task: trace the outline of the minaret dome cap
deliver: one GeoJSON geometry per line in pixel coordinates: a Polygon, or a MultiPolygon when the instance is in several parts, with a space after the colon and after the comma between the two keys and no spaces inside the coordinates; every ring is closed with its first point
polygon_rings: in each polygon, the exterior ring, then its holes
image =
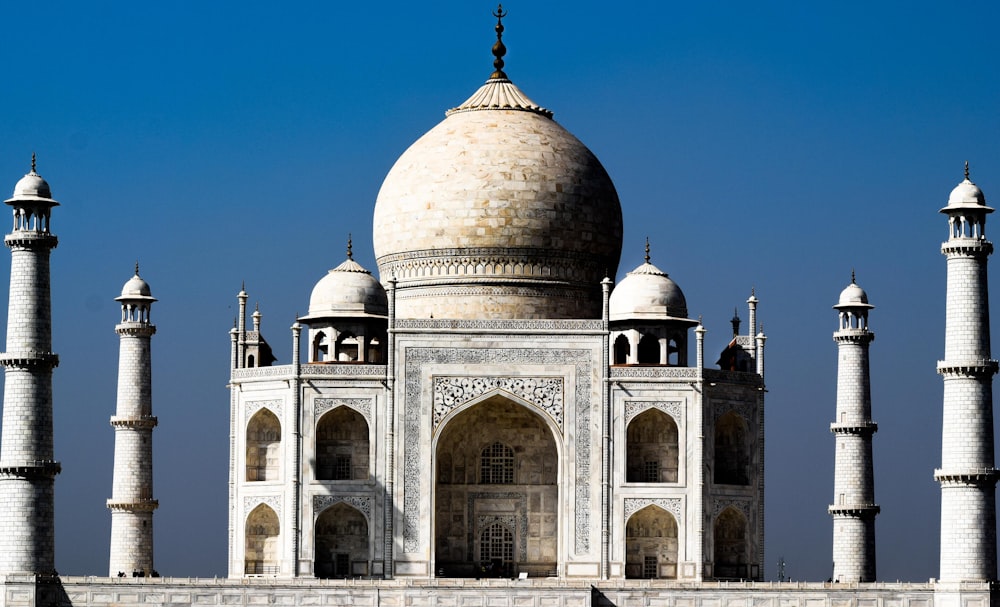
{"type": "Polygon", "coordinates": [[[965,177],[950,193],[947,206],[940,211],[945,213],[955,209],[962,209],[977,208],[987,213],[993,212],[992,208],[986,206],[986,199],[982,190],[969,178],[969,167],[967,162],[965,168],[965,177]]]}
{"type": "Polygon", "coordinates": [[[864,308],[871,309],[875,307],[868,303],[868,297],[866,293],[862,288],[852,281],[841,293],[839,299],[838,304],[834,306],[835,309],[852,308],[864,308]]]}
{"type": "Polygon", "coordinates": [[[143,279],[139,275],[137,270],[135,275],[128,280],[123,286],[120,297],[115,298],[116,301],[134,300],[157,301],[151,295],[151,290],[149,284],[143,279]]]}
{"type": "Polygon", "coordinates": [[[58,206],[58,202],[52,199],[51,189],[48,183],[35,171],[35,157],[33,154],[32,161],[32,167],[30,172],[25,175],[15,185],[12,197],[4,201],[8,205],[15,205],[21,202],[36,202],[45,203],[49,206],[58,206]]]}
{"type": "Polygon", "coordinates": [[[308,315],[299,319],[307,321],[327,318],[370,317],[383,318],[388,316],[388,300],[384,288],[366,269],[349,257],[338,266],[330,270],[315,286],[311,294],[308,315]]]}

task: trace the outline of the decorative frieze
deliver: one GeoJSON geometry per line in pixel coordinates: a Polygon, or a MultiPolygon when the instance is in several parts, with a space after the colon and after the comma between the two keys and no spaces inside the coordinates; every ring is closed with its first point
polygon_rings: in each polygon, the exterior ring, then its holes
{"type": "Polygon", "coordinates": [[[698,369],[691,367],[644,367],[614,367],[610,368],[610,379],[614,380],[656,378],[665,378],[691,380],[698,380],[698,369]]]}
{"type": "Polygon", "coordinates": [[[581,320],[519,319],[515,320],[505,319],[396,319],[394,328],[398,331],[403,330],[431,330],[438,329],[500,332],[511,331],[555,331],[568,333],[604,331],[603,323],[599,320],[581,320]]]}
{"type": "Polygon", "coordinates": [[[562,431],[563,425],[563,402],[564,386],[562,377],[466,377],[436,376],[433,380],[434,406],[433,424],[436,428],[445,416],[453,409],[480,396],[494,391],[505,392],[531,403],[549,415],[562,431]]]}
{"type": "Polygon", "coordinates": [[[682,498],[624,498],[624,518],[626,522],[632,514],[650,505],[655,505],[672,514],[680,527],[683,527],[682,515],[683,509],[682,498]]]}
{"type": "Polygon", "coordinates": [[[637,415],[649,409],[657,409],[672,417],[674,421],[679,427],[683,427],[683,408],[680,401],[637,401],[629,400],[625,402],[625,423],[626,425],[637,415]]]}
{"type": "Polygon", "coordinates": [[[262,504],[269,506],[275,513],[280,521],[281,519],[281,496],[275,495],[268,495],[266,496],[244,496],[243,503],[244,518],[250,514],[255,508],[262,504]]]}
{"type": "Polygon", "coordinates": [[[716,498],[713,503],[712,518],[713,520],[724,510],[730,506],[742,512],[747,521],[752,520],[751,500],[749,498],[733,497],[724,497],[720,498],[716,498]]]}
{"type": "Polygon", "coordinates": [[[280,399],[272,399],[266,400],[245,401],[245,418],[248,419],[259,410],[266,407],[280,419],[281,419],[283,411],[283,401],[280,399]]]}
{"type": "Polygon", "coordinates": [[[315,398],[313,402],[313,409],[314,419],[317,419],[330,410],[337,407],[344,406],[348,407],[363,415],[370,427],[372,423],[371,416],[372,398],[315,398]]]}
{"type": "Polygon", "coordinates": [[[724,401],[715,403],[713,409],[714,417],[716,420],[721,416],[731,411],[735,412],[743,418],[748,423],[755,419],[754,412],[756,408],[755,403],[745,402],[738,402],[724,401]]]}
{"type": "Polygon", "coordinates": [[[326,509],[340,503],[345,503],[362,513],[365,517],[369,524],[371,524],[372,500],[371,496],[359,495],[313,495],[313,508],[314,520],[326,509]]]}

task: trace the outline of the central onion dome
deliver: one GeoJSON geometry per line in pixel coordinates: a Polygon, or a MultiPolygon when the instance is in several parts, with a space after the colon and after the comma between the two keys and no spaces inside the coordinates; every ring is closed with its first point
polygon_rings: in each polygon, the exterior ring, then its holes
{"type": "Polygon", "coordinates": [[[608,173],[590,150],[552,118],[552,113],[531,101],[502,71],[505,49],[500,39],[503,29],[498,16],[498,40],[493,49],[496,69],[487,82],[462,104],[446,113],[446,118],[406,150],[386,176],[378,195],[373,218],[373,242],[382,282],[397,278],[396,315],[402,318],[526,319],[551,318],[600,318],[602,306],[601,279],[616,272],[621,250],[622,220],[618,195],[608,173]]]}

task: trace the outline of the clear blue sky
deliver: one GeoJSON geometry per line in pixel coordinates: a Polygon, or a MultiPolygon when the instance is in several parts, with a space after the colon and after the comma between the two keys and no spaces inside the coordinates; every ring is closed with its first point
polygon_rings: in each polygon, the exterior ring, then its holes
{"type": "MultiPolygon", "coordinates": [[[[692,316],[704,316],[709,350],[720,351],[729,337],[729,319],[755,286],[768,342],[766,575],[773,579],[779,555],[794,579],[825,580],[830,573],[832,475],[836,361],[834,304],[853,268],[877,309],[871,314],[876,473],[879,578],[921,581],[937,575],[939,490],[931,471],[940,464],[941,381],[934,371],[943,343],[946,218],[938,213],[969,159],[974,179],[995,206],[1000,200],[1000,42],[997,3],[739,2],[672,3],[507,2],[507,74],[598,155],[617,184],[625,217],[625,249],[619,275],[641,263],[644,237],[651,237],[653,260],[683,287],[692,316]]],[[[110,496],[117,355],[117,296],[137,257],[159,303],[154,306],[154,410],[161,422],[155,433],[156,566],[163,575],[224,575],[226,567],[229,335],[241,280],[264,314],[264,332],[282,363],[290,361],[290,323],[306,310],[312,285],[343,258],[346,235],[353,232],[355,257],[373,271],[370,215],[381,180],[400,153],[478,87],[491,71],[494,3],[460,1],[436,3],[246,2],[10,2],[2,4],[4,85],[0,90],[0,188],[9,191],[28,168],[32,150],[60,203],[51,223],[61,242],[53,254],[54,342],[62,362],[55,373],[56,451],[64,471],[57,479],[57,569],[66,574],[106,574],[110,521],[104,502],[110,496]]],[[[9,262],[1,261],[0,284],[6,284],[9,262]]]]}

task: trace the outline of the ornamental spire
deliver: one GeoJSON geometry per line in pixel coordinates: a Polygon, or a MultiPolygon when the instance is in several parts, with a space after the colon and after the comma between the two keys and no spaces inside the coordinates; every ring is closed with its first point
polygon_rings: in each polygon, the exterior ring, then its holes
{"type": "Polygon", "coordinates": [[[650,247],[648,235],[645,240],[645,263],[649,265],[651,259],[650,254],[650,247]]]}
{"type": "Polygon", "coordinates": [[[348,236],[347,249],[347,257],[349,260],[353,260],[352,245],[352,236],[350,232],[348,236]]]}
{"type": "Polygon", "coordinates": [[[504,28],[501,20],[509,13],[503,9],[502,4],[498,4],[498,8],[490,14],[497,18],[497,22],[495,29],[497,36],[497,40],[492,49],[492,53],[495,58],[493,64],[495,71],[491,74],[490,79],[508,79],[507,75],[503,72],[504,62],[503,57],[506,53],[506,48],[502,41],[502,35],[504,28]]]}
{"type": "Polygon", "coordinates": [[[965,161],[964,176],[965,180],[968,181],[970,180],[969,165],[969,161],[967,160],[965,161]]]}
{"type": "Polygon", "coordinates": [[[36,153],[34,152],[32,153],[31,164],[31,173],[36,173],[36,153]]]}

